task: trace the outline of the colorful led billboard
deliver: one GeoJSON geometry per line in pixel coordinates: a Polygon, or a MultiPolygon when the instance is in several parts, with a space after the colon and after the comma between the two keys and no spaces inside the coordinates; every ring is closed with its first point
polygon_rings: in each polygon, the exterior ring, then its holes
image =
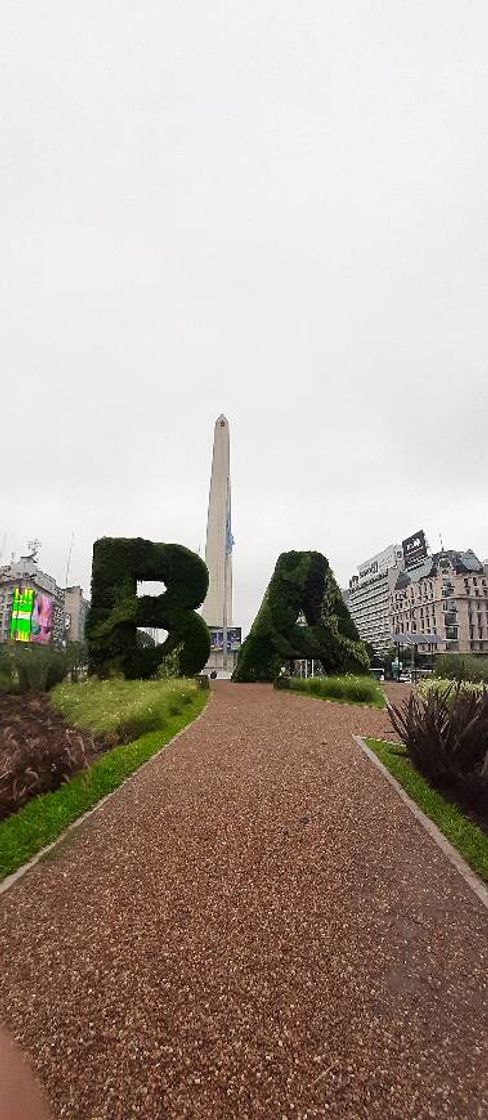
{"type": "Polygon", "coordinates": [[[51,596],[45,593],[29,588],[16,587],[14,591],[10,629],[10,637],[17,641],[30,642],[40,644],[47,644],[51,641],[53,626],[53,600],[51,596]]]}
{"type": "Polygon", "coordinates": [[[47,644],[51,641],[53,629],[53,598],[49,595],[43,592],[36,592],[34,602],[32,617],[31,642],[42,644],[47,644]]]}
{"type": "Polygon", "coordinates": [[[16,587],[14,591],[10,629],[10,637],[18,641],[30,642],[32,623],[32,615],[35,595],[35,591],[30,588],[22,588],[16,587]]]}

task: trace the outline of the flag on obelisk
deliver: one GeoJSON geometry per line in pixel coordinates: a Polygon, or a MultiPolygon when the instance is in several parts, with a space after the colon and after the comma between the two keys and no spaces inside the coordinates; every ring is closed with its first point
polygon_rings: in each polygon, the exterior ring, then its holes
{"type": "Polygon", "coordinates": [[[202,615],[210,627],[232,627],[232,550],[234,542],[231,523],[230,439],[229,424],[225,416],[220,415],[215,424],[208,513],[205,559],[209,572],[209,590],[202,609],[202,615]]]}

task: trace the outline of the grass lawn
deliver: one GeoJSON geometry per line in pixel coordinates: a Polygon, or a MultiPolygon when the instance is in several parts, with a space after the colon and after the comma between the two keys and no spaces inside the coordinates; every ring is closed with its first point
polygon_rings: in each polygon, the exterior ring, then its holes
{"type": "Polygon", "coordinates": [[[386,706],[386,697],[378,683],[372,676],[339,676],[304,678],[280,678],[278,687],[297,692],[317,698],[338,703],[367,705],[382,709],[386,706]]]}
{"type": "Polygon", "coordinates": [[[367,744],[415,802],[434,823],[463,857],[472,869],[488,883],[488,836],[457,807],[431,786],[427,781],[413,766],[400,745],[373,739],[366,739],[367,744]]]}
{"type": "Polygon", "coordinates": [[[195,682],[188,680],[150,681],[132,681],[121,679],[99,681],[92,678],[81,684],[60,684],[50,693],[52,705],[59,710],[70,725],[88,728],[96,734],[116,733],[119,738],[136,738],[145,733],[165,727],[168,719],[181,713],[186,705],[193,703],[196,691],[195,682]]]}
{"type": "Polygon", "coordinates": [[[135,741],[116,747],[100,757],[91,767],[80,772],[54,792],[37,797],[0,823],[0,879],[10,874],[63,832],[69,824],[95,805],[165,745],[203,710],[210,692],[199,690],[193,682],[176,680],[169,682],[116,681],[110,682],[91,681],[78,685],[61,685],[54,692],[53,701],[69,723],[90,728],[98,733],[113,731],[124,734],[134,727],[135,741]]]}

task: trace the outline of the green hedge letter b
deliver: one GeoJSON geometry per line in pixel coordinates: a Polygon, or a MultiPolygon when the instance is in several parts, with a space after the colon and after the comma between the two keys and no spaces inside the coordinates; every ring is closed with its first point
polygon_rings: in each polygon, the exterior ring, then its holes
{"type": "Polygon", "coordinates": [[[205,622],[195,611],[203,603],[208,587],[208,571],[204,562],[194,553],[180,545],[156,543],[139,538],[102,538],[93,544],[92,601],[87,623],[90,671],[102,677],[120,671],[128,678],[148,678],[153,675],[164,657],[176,650],[179,654],[179,668],[182,675],[193,675],[201,671],[208,659],[210,651],[210,636],[205,622]],[[164,643],[153,648],[140,646],[137,627],[154,627],[166,630],[168,635],[164,643]],[[137,597],[137,584],[141,581],[163,582],[166,588],[162,595],[137,597]]]}

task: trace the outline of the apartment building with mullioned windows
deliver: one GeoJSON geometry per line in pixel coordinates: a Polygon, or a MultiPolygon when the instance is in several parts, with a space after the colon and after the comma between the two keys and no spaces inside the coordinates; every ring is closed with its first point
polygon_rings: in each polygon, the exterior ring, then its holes
{"type": "Polygon", "coordinates": [[[417,636],[422,644],[422,652],[429,653],[458,652],[463,653],[488,654],[488,564],[480,561],[472,550],[462,551],[444,550],[425,558],[417,567],[400,571],[390,595],[390,612],[392,633],[417,636]],[[437,645],[423,644],[430,633],[437,637],[437,645]]]}

